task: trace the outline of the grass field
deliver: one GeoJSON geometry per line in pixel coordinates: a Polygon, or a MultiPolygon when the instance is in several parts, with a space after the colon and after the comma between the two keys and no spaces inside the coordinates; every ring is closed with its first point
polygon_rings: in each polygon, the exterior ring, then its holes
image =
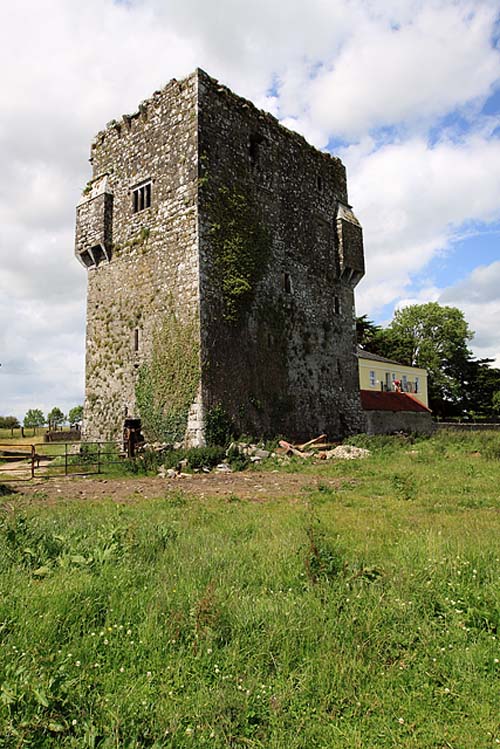
{"type": "Polygon", "coordinates": [[[484,749],[500,745],[500,577],[500,434],[442,434],[413,444],[395,439],[372,440],[372,456],[365,460],[306,464],[297,461],[280,468],[271,463],[268,470],[311,474],[300,500],[195,498],[178,490],[147,500],[138,496],[132,503],[61,501],[56,507],[39,504],[16,511],[16,494],[6,497],[0,523],[0,747],[132,749],[170,747],[258,747],[264,749],[411,747],[417,749],[484,749]],[[338,478],[337,490],[327,482],[338,478]]]}
{"type": "MultiPolygon", "coordinates": [[[[10,429],[4,428],[0,428],[0,443],[13,443],[21,445],[24,444],[36,444],[43,443],[45,433],[47,432],[47,426],[43,427],[31,428],[24,428],[24,437],[23,437],[21,428],[10,429]]],[[[67,425],[57,429],[64,431],[69,431],[70,427],[67,425]]]]}

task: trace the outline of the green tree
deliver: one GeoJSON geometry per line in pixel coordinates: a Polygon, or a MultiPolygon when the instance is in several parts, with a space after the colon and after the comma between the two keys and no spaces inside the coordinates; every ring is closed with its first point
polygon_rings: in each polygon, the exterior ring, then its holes
{"type": "Polygon", "coordinates": [[[368,319],[367,315],[363,315],[356,318],[356,337],[358,346],[366,350],[371,350],[370,348],[381,334],[382,328],[374,323],[374,322],[368,319]]]}
{"type": "Polygon", "coordinates": [[[39,409],[29,409],[26,413],[24,417],[23,423],[25,428],[33,428],[33,434],[35,434],[36,428],[45,425],[45,418],[43,412],[39,409]]]}
{"type": "Polygon", "coordinates": [[[71,425],[80,425],[83,419],[83,407],[81,404],[70,409],[68,416],[68,420],[71,425]]]}
{"type": "Polygon", "coordinates": [[[13,436],[13,432],[15,428],[19,428],[20,426],[19,420],[14,416],[6,416],[4,417],[0,417],[0,427],[12,430],[11,431],[11,436],[13,436]]]}
{"type": "Polygon", "coordinates": [[[47,420],[49,429],[55,429],[65,421],[67,417],[63,413],[58,407],[54,407],[47,416],[47,420]]]}
{"type": "Polygon", "coordinates": [[[482,368],[481,377],[478,384],[478,392],[484,394],[485,406],[482,410],[483,414],[500,416],[500,368],[494,368],[489,365],[482,368]]]}
{"type": "Polygon", "coordinates": [[[474,373],[472,353],[468,347],[468,342],[472,339],[473,335],[461,311],[454,307],[442,306],[435,302],[411,306],[396,311],[393,319],[387,328],[382,330],[374,336],[368,350],[407,365],[421,367],[427,369],[429,378],[429,399],[431,408],[437,413],[442,415],[462,412],[466,406],[474,373]]]}
{"type": "Polygon", "coordinates": [[[465,389],[466,391],[466,399],[465,408],[469,413],[487,417],[491,417],[495,413],[494,404],[494,396],[500,389],[500,369],[491,367],[492,359],[484,359],[470,362],[470,370],[465,389]]]}

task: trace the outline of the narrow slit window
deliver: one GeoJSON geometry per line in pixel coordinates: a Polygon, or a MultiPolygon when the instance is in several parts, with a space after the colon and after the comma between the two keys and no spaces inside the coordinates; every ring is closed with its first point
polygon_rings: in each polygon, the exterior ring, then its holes
{"type": "Polygon", "coordinates": [[[139,351],[139,330],[137,327],[134,331],[134,351],[137,352],[139,351]]]}
{"type": "Polygon", "coordinates": [[[151,182],[148,182],[134,189],[132,193],[132,202],[133,212],[136,213],[141,211],[151,206],[152,188],[151,182]]]}
{"type": "Polygon", "coordinates": [[[317,175],[317,188],[320,193],[323,191],[323,181],[321,175],[317,175]]]}
{"type": "Polygon", "coordinates": [[[248,149],[249,160],[252,167],[258,170],[261,165],[262,146],[265,145],[266,141],[264,137],[259,133],[252,133],[249,138],[248,149]]]}
{"type": "Polygon", "coordinates": [[[334,299],[334,310],[335,314],[340,314],[341,308],[340,304],[340,300],[338,296],[335,296],[334,299]]]}
{"type": "Polygon", "coordinates": [[[288,294],[292,294],[292,283],[290,274],[285,272],[283,275],[282,279],[283,285],[283,290],[288,294]]]}

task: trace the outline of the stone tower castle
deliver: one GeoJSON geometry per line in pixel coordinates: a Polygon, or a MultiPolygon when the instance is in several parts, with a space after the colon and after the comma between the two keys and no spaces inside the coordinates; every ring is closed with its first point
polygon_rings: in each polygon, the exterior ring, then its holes
{"type": "Polygon", "coordinates": [[[183,81],[174,80],[140,105],[138,112],[112,122],[94,139],[91,149],[92,176],[77,207],[76,256],[88,271],[86,374],[84,432],[86,439],[114,439],[121,435],[125,417],[140,417],[147,438],[202,444],[229,423],[237,433],[298,438],[326,433],[332,438],[363,430],[355,349],[354,287],[364,274],[362,231],[348,203],[345,168],[339,159],[314,149],[302,138],[198,69],[183,81]]]}

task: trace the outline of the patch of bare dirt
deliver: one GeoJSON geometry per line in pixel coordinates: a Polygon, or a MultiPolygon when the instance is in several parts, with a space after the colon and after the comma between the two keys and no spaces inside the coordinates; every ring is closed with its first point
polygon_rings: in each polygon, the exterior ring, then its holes
{"type": "Polygon", "coordinates": [[[19,506],[19,504],[52,504],[62,501],[111,499],[116,502],[124,503],[161,497],[170,491],[180,490],[201,498],[217,496],[224,499],[232,495],[251,501],[263,502],[268,500],[283,498],[295,500],[303,495],[303,487],[314,486],[318,481],[331,485],[334,489],[345,482],[341,479],[330,479],[312,475],[249,471],[230,474],[197,474],[187,477],[167,479],[152,477],[105,479],[91,477],[85,478],[62,477],[46,480],[36,480],[32,483],[26,484],[17,483],[15,499],[10,496],[8,504],[19,506]]]}

